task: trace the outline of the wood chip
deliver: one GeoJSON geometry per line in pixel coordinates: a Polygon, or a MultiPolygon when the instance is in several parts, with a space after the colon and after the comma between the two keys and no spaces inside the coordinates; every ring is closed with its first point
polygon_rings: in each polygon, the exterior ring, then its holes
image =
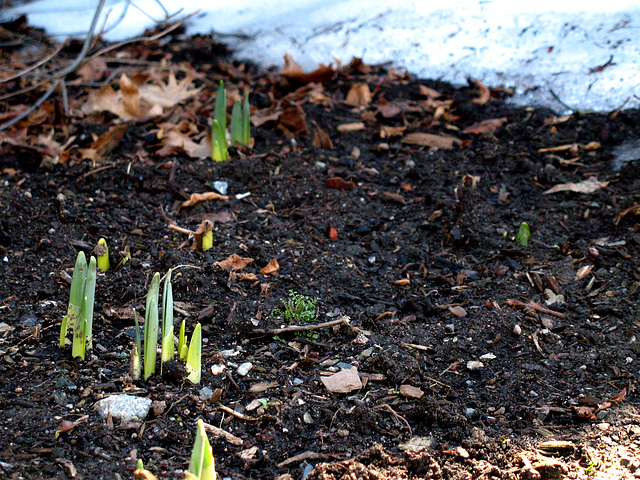
{"type": "Polygon", "coordinates": [[[457,137],[445,136],[419,132],[415,132],[407,135],[400,141],[405,144],[424,146],[442,149],[452,149],[460,144],[461,142],[457,137]]]}

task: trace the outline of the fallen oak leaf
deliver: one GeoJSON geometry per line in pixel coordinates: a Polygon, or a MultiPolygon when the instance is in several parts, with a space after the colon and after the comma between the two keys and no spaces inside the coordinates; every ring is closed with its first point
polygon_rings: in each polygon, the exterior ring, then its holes
{"type": "Polygon", "coordinates": [[[97,162],[103,159],[117,147],[126,132],[128,128],[126,124],[112,126],[107,132],[106,132],[98,137],[91,145],[89,149],[79,149],[83,159],[90,159],[97,162]]]}
{"type": "Polygon", "coordinates": [[[232,254],[224,260],[216,263],[216,265],[225,270],[239,271],[245,268],[246,266],[254,261],[252,258],[242,257],[236,254],[232,254]]]}
{"type": "Polygon", "coordinates": [[[222,195],[215,192],[207,192],[203,193],[197,193],[191,194],[190,198],[184,202],[179,206],[179,209],[196,206],[206,201],[213,200],[228,200],[229,196],[222,195]]]}
{"type": "Polygon", "coordinates": [[[209,158],[211,154],[210,141],[205,137],[201,143],[199,144],[195,142],[187,135],[175,130],[168,131],[162,138],[161,141],[162,148],[155,153],[161,156],[165,156],[181,152],[185,152],[190,158],[205,159],[209,158]]]}

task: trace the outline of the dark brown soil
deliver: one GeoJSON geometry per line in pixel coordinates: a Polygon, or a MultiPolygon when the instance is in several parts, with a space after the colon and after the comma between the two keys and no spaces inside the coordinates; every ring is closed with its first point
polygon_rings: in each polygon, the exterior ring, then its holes
{"type": "MultiPolygon", "coordinates": [[[[323,77],[324,87],[308,87],[309,79],[265,73],[212,56],[213,42],[200,38],[140,44],[120,49],[153,64],[163,59],[195,70],[201,92],[161,118],[133,121],[118,147],[98,162],[82,159],[77,152],[119,120],[112,115],[63,118],[57,96],[47,101],[47,121],[28,125],[27,138],[52,132],[59,144],[76,135],[69,158],[62,162],[22,142],[0,142],[0,477],[14,479],[131,478],[138,458],[159,478],[180,478],[188,463],[198,417],[242,439],[239,446],[209,434],[220,479],[348,479],[639,478],[640,411],[637,394],[640,356],[638,307],[640,238],[635,214],[619,215],[638,203],[640,170],[633,161],[616,172],[612,160],[615,147],[640,136],[640,111],[555,117],[553,111],[508,107],[499,88],[485,101],[478,84],[462,89],[358,64],[323,77]],[[223,163],[158,152],[157,125],[185,120],[203,130],[210,118],[216,82],[223,77],[229,88],[249,89],[253,109],[302,107],[309,131],[286,137],[282,119],[251,128],[255,146],[223,163]],[[129,372],[133,306],[144,316],[144,299],[152,274],[172,269],[177,322],[186,319],[188,332],[200,321],[204,332],[202,383],[195,386],[178,375],[132,381],[129,372]],[[58,347],[59,329],[69,296],[68,278],[79,250],[90,254],[101,236],[110,243],[112,269],[97,279],[94,349],[86,362],[71,358],[70,349],[58,347]],[[318,299],[319,323],[346,316],[350,323],[317,331],[317,337],[263,333],[284,323],[270,314],[292,291],[318,299]],[[143,424],[104,421],[92,408],[96,401],[117,392],[152,398],[158,407],[143,424]],[[460,138],[452,150],[401,143],[402,135],[381,138],[382,126],[460,138]],[[345,394],[329,393],[320,378],[340,369],[339,362],[356,366],[365,386],[345,394]],[[213,248],[205,253],[193,250],[188,236],[168,228],[170,223],[192,230],[214,215],[213,248]],[[213,191],[217,180],[229,182],[228,198],[179,209],[191,194],[213,191]],[[595,176],[603,187],[592,193],[543,193],[554,185],[581,181],[595,176]],[[348,92],[356,83],[367,84],[374,99],[360,107],[344,103],[348,92]],[[216,264],[233,254],[254,259],[244,270],[230,273],[216,264]],[[506,118],[493,133],[462,133],[482,120],[506,118]],[[420,84],[441,92],[442,112],[427,106],[420,84]],[[532,226],[529,246],[517,245],[513,239],[522,221],[532,226]],[[334,149],[318,148],[313,136],[318,129],[328,133],[334,149]],[[59,424],[86,416],[75,428],[54,438],[59,424]],[[218,402],[203,401],[201,388],[222,389],[218,402]],[[263,414],[245,408],[258,397],[270,402],[263,414]],[[339,132],[338,125],[364,121],[361,131],[339,132]],[[406,442],[421,436],[426,447],[408,451],[406,442]],[[273,274],[258,273],[275,258],[280,268],[273,274]],[[245,361],[254,365],[245,377],[235,371],[245,361]],[[552,153],[539,150],[569,144],[575,147],[552,153]],[[226,364],[225,372],[214,376],[211,367],[226,364]],[[251,418],[232,417],[221,405],[251,418]],[[421,389],[422,397],[406,391],[406,385],[421,389]],[[569,442],[549,449],[551,439],[569,442]],[[120,263],[128,249],[132,259],[120,263]]],[[[20,103],[31,105],[42,90],[0,102],[4,114],[20,103]]],[[[69,87],[74,105],[83,105],[91,87],[69,87]]],[[[127,66],[127,73],[151,67],[127,66]]]]}

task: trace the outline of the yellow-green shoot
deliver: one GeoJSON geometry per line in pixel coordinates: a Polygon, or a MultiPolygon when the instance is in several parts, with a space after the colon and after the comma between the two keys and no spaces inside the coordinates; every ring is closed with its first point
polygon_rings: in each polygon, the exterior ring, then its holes
{"type": "Polygon", "coordinates": [[[526,222],[522,222],[519,227],[515,240],[516,244],[520,245],[527,248],[531,235],[529,226],[526,222]]]}
{"type": "Polygon", "coordinates": [[[157,351],[158,335],[158,303],[159,293],[160,273],[155,273],[148,291],[146,299],[144,339],[144,376],[145,380],[149,378],[155,372],[157,351]]]}
{"type": "Polygon", "coordinates": [[[188,379],[194,384],[199,384],[201,379],[201,326],[199,322],[195,327],[195,328],[190,340],[186,362],[186,368],[188,375],[188,379]]]}
{"type": "Polygon", "coordinates": [[[227,108],[226,93],[223,82],[220,81],[216,97],[214,111],[214,118],[212,124],[212,132],[211,139],[212,151],[211,155],[213,160],[217,162],[226,161],[228,158],[228,154],[226,136],[226,124],[227,108]]]}
{"type": "Polygon", "coordinates": [[[213,247],[213,237],[211,229],[202,235],[202,251],[205,252],[213,247]]]}
{"type": "Polygon", "coordinates": [[[96,247],[94,250],[97,258],[97,268],[104,272],[108,271],[110,267],[109,252],[106,240],[104,238],[100,238],[96,247]]]}
{"type": "Polygon", "coordinates": [[[230,128],[231,138],[231,145],[235,146],[239,144],[249,147],[250,143],[250,108],[248,100],[248,93],[245,93],[242,104],[238,99],[234,104],[232,112],[230,128]]]}
{"type": "Polygon", "coordinates": [[[181,324],[179,335],[178,348],[178,355],[182,361],[187,361],[188,349],[186,333],[186,325],[184,319],[181,324]]]}
{"type": "Polygon", "coordinates": [[[205,429],[203,419],[198,419],[197,424],[196,437],[195,439],[188,470],[185,473],[185,480],[217,480],[217,475],[215,468],[215,462],[212,451],[205,429]]]}
{"type": "Polygon", "coordinates": [[[96,259],[92,256],[88,265],[84,252],[79,252],[75,264],[72,280],[67,315],[63,318],[60,333],[60,347],[64,346],[67,341],[67,332],[71,328],[72,336],[72,356],[84,359],[86,351],[92,349],[92,329],[96,279],[96,259]]]}
{"type": "Polygon", "coordinates": [[[163,292],[162,325],[162,342],[161,365],[161,372],[165,363],[173,359],[175,354],[174,337],[174,316],[173,299],[171,279],[172,270],[169,269],[165,278],[163,292]]]}

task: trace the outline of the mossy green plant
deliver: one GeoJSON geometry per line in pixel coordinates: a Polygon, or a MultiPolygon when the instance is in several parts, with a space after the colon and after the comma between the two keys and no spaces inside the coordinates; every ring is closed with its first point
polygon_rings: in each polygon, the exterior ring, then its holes
{"type": "MultiPolygon", "coordinates": [[[[272,309],[270,313],[270,317],[281,317],[286,323],[290,324],[305,325],[315,322],[318,318],[317,305],[318,299],[299,294],[293,290],[289,290],[289,299],[282,301],[282,308],[278,307],[272,309]]],[[[314,331],[308,331],[306,332],[298,332],[296,335],[314,339],[318,338],[319,334],[314,331]]]]}

